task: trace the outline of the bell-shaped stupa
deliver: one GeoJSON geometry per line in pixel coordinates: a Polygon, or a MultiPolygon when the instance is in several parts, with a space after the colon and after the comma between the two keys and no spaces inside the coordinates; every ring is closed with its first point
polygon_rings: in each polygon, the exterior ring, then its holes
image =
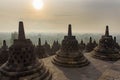
{"type": "Polygon", "coordinates": [[[52,76],[48,69],[46,69],[46,68],[41,60],[38,60],[38,59],[34,53],[34,47],[30,39],[26,39],[25,36],[24,28],[22,20],[21,22],[20,20],[19,24],[18,39],[15,39],[13,44],[9,49],[10,54],[8,60],[5,64],[0,67],[0,80],[51,80],[52,76]]]}
{"type": "Polygon", "coordinates": [[[52,62],[57,65],[65,67],[81,67],[85,66],[89,64],[89,62],[80,51],[79,49],[79,45],[77,40],[76,40],[75,36],[72,36],[72,29],[71,24],[69,24],[68,31],[68,35],[64,37],[63,41],[62,42],[61,48],[60,49],[53,58],[52,62]]]}
{"type": "Polygon", "coordinates": [[[56,54],[56,52],[60,49],[60,45],[58,41],[59,40],[55,41],[54,41],[51,49],[52,51],[52,55],[56,54]]]}
{"type": "Polygon", "coordinates": [[[50,44],[48,44],[47,40],[45,40],[45,44],[43,46],[45,50],[45,55],[46,53],[49,57],[51,54],[51,48],[50,44]]]}
{"type": "Polygon", "coordinates": [[[86,46],[85,51],[86,52],[91,52],[96,46],[95,42],[94,44],[95,40],[93,43],[92,37],[90,37],[89,41],[86,46]]]}
{"type": "Polygon", "coordinates": [[[86,45],[83,41],[82,39],[81,42],[79,45],[79,49],[82,53],[85,49],[86,45]]]}
{"type": "Polygon", "coordinates": [[[95,59],[96,58],[104,60],[114,61],[120,59],[120,55],[119,50],[115,49],[117,47],[115,46],[116,40],[114,41],[113,37],[110,35],[109,34],[109,28],[110,27],[106,26],[105,36],[104,34],[99,41],[99,43],[97,47],[96,47],[92,53],[92,55],[95,59]]]}
{"type": "Polygon", "coordinates": [[[43,46],[41,44],[41,39],[39,37],[38,44],[35,48],[35,51],[34,51],[38,58],[41,59],[49,56],[45,53],[45,50],[43,46]]]}
{"type": "Polygon", "coordinates": [[[8,47],[5,40],[3,40],[3,44],[0,50],[0,66],[5,63],[8,59],[9,52],[8,47]]]}

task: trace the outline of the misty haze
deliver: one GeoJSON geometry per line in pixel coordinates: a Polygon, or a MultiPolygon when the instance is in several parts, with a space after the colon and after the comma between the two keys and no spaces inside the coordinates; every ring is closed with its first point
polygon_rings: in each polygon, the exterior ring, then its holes
{"type": "Polygon", "coordinates": [[[61,0],[0,0],[0,80],[120,80],[120,32],[119,34],[120,26],[120,1],[118,0],[61,0]]]}

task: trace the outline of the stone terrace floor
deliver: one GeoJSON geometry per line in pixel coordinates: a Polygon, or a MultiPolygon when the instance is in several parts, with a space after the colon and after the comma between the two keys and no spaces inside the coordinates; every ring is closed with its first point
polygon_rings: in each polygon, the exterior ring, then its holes
{"type": "Polygon", "coordinates": [[[84,54],[86,57],[91,62],[88,66],[80,68],[67,68],[59,67],[53,64],[52,63],[51,61],[53,56],[51,57],[50,57],[43,59],[44,63],[47,67],[48,68],[50,69],[53,74],[53,80],[120,80],[120,61],[113,62],[109,61],[105,61],[97,59],[92,58],[90,55],[90,53],[86,53],[84,54]]]}

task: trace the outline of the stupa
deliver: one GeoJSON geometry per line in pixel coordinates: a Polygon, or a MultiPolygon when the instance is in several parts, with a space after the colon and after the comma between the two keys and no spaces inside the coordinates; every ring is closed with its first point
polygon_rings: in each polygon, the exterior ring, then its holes
{"type": "Polygon", "coordinates": [[[82,53],[84,51],[86,46],[84,42],[83,41],[82,39],[81,42],[79,45],[79,49],[82,53]]]}
{"type": "Polygon", "coordinates": [[[92,53],[92,55],[95,59],[96,58],[104,60],[115,61],[119,59],[120,59],[120,55],[119,50],[116,50],[115,48],[115,44],[114,46],[115,42],[112,36],[110,35],[109,34],[109,28],[110,27],[106,26],[105,36],[104,34],[99,41],[99,43],[97,47],[96,47],[92,53]]]}
{"type": "Polygon", "coordinates": [[[51,55],[51,48],[47,41],[48,40],[45,40],[45,44],[43,46],[45,50],[45,54],[49,55],[47,56],[51,55]]]}
{"type": "Polygon", "coordinates": [[[9,52],[8,47],[5,40],[3,40],[3,44],[0,50],[0,66],[5,63],[8,59],[9,52]]]}
{"type": "Polygon", "coordinates": [[[54,41],[51,49],[52,51],[52,55],[56,54],[56,52],[60,49],[60,45],[58,41],[59,40],[55,41],[54,41]]]}
{"type": "Polygon", "coordinates": [[[34,47],[30,39],[26,39],[25,36],[23,23],[21,20],[19,23],[19,26],[18,39],[15,39],[13,44],[9,49],[10,54],[8,60],[5,64],[0,67],[0,80],[51,80],[52,76],[48,69],[46,69],[46,68],[41,60],[38,60],[38,59],[34,53],[33,54],[34,50],[34,47]]]}
{"type": "Polygon", "coordinates": [[[94,40],[93,42],[94,48],[98,45],[95,39],[94,40]]]}
{"type": "Polygon", "coordinates": [[[95,47],[95,46],[92,40],[92,37],[90,37],[89,41],[86,46],[85,51],[86,52],[91,52],[95,47]]]}
{"type": "Polygon", "coordinates": [[[35,53],[39,59],[44,58],[48,56],[45,52],[45,50],[41,44],[41,39],[39,37],[38,44],[35,49],[35,53]]]}
{"type": "Polygon", "coordinates": [[[86,66],[90,63],[89,62],[79,50],[79,48],[78,41],[77,41],[75,36],[72,36],[72,31],[71,24],[69,24],[68,31],[68,35],[64,37],[64,38],[62,42],[61,48],[56,54],[53,58],[52,62],[57,65],[64,67],[81,67],[86,66]]]}
{"type": "Polygon", "coordinates": [[[115,49],[116,49],[120,50],[120,45],[117,43],[116,38],[115,36],[114,39],[114,43],[115,49]]]}

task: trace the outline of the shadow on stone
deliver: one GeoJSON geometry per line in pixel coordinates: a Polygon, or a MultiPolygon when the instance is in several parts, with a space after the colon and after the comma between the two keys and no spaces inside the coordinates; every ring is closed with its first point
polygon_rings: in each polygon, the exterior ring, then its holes
{"type": "Polygon", "coordinates": [[[58,69],[60,69],[64,74],[67,78],[69,80],[96,80],[100,77],[102,73],[98,70],[97,69],[92,63],[90,65],[85,67],[79,68],[68,68],[58,67],[58,69]]]}

